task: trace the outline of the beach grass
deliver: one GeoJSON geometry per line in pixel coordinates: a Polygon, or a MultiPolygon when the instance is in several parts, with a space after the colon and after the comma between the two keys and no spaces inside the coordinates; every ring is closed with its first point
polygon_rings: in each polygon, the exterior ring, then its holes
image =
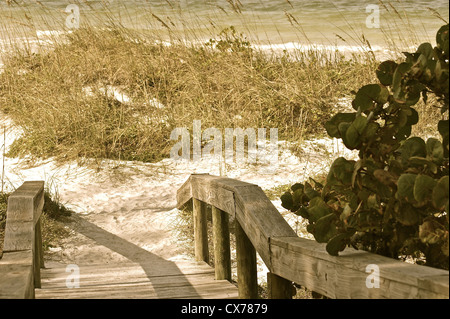
{"type": "MultiPolygon", "coordinates": [[[[192,133],[193,120],[201,120],[202,128],[278,128],[278,139],[298,143],[312,136],[325,135],[324,123],[340,109],[336,106],[344,100],[349,105],[353,96],[352,91],[366,84],[376,81],[375,72],[378,63],[367,39],[349,24],[348,40],[359,43],[361,51],[345,54],[332,47],[325,49],[310,43],[302,49],[282,50],[274,51],[263,47],[252,32],[249,22],[243,21],[240,27],[229,26],[219,30],[217,22],[205,27],[194,14],[180,9],[177,17],[159,16],[151,11],[141,13],[150,16],[154,28],[144,31],[124,26],[124,20],[133,21],[132,14],[124,4],[120,19],[107,10],[100,10],[79,28],[62,32],[50,33],[46,39],[10,45],[10,50],[2,53],[3,69],[0,74],[0,111],[6,114],[23,129],[23,134],[10,148],[8,155],[14,157],[55,158],[60,161],[78,160],[100,162],[103,158],[155,162],[168,157],[175,142],[170,139],[171,130],[178,127],[186,128],[192,133]],[[179,24],[184,25],[178,33],[172,29],[179,24]],[[169,41],[163,40],[163,34],[169,35],[169,41]]],[[[391,3],[379,1],[387,13],[398,16],[381,29],[392,52],[399,53],[409,43],[397,41],[392,30],[399,29],[409,33],[413,42],[416,38],[414,28],[403,12],[391,3]]],[[[27,18],[10,30],[4,24],[0,29],[7,34],[37,33],[37,22],[31,21],[29,7],[19,7],[27,18]]],[[[42,6],[42,21],[51,29],[50,21],[55,20],[58,13],[42,6]]],[[[294,29],[305,42],[308,38],[295,17],[285,12],[294,29]]],[[[420,106],[426,116],[440,116],[427,106],[420,106]]],[[[430,128],[425,125],[414,128],[422,134],[429,134],[430,128]]],[[[241,3],[230,8],[242,19],[241,3]]],[[[218,13],[211,15],[210,19],[220,20],[218,13]]]]}
{"type": "Polygon", "coordinates": [[[106,158],[152,162],[168,156],[174,142],[170,140],[170,132],[177,127],[185,127],[192,131],[193,120],[202,120],[202,128],[278,128],[279,139],[294,141],[313,135],[324,133],[323,124],[336,110],[335,106],[339,99],[351,96],[351,91],[363,84],[374,80],[374,61],[366,57],[348,59],[339,53],[312,50],[275,56],[254,48],[231,28],[226,30],[213,41],[198,45],[179,43],[165,44],[149,37],[141,38],[119,27],[112,29],[81,28],[56,41],[53,50],[36,53],[17,51],[4,58],[4,70],[0,77],[0,109],[24,129],[24,134],[10,149],[9,156],[57,157],[60,161],[84,158],[106,158]],[[122,101],[117,99],[117,94],[122,95],[122,101]]]}

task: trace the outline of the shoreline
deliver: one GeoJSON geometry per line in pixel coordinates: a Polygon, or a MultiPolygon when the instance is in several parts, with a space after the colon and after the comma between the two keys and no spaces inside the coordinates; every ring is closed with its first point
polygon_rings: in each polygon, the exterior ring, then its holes
{"type": "MultiPolygon", "coordinates": [[[[387,46],[377,45],[370,46],[354,45],[335,45],[319,43],[289,41],[280,43],[255,43],[249,42],[249,46],[253,49],[267,54],[271,54],[275,57],[280,57],[286,54],[289,56],[294,56],[298,54],[316,52],[322,54],[334,55],[339,54],[350,60],[354,58],[354,55],[363,55],[372,54],[377,61],[383,61],[389,59],[393,59],[399,55],[399,52],[408,51],[418,48],[414,44],[404,48],[400,48],[393,50],[387,46]]],[[[14,46],[23,49],[27,46],[32,53],[38,53],[43,49],[51,49],[55,42],[60,40],[64,36],[73,32],[73,30],[64,31],[58,30],[36,30],[36,35],[31,37],[17,37],[13,39],[4,39],[0,38],[0,71],[4,65],[2,61],[2,55],[9,53],[14,46]]],[[[154,44],[160,43],[165,46],[171,46],[173,43],[188,46],[195,46],[199,47],[204,46],[213,38],[206,38],[189,41],[187,40],[179,40],[171,41],[167,39],[154,41],[154,44]]],[[[220,38],[214,38],[217,42],[220,38]]],[[[144,41],[146,37],[141,37],[144,41]]]]}

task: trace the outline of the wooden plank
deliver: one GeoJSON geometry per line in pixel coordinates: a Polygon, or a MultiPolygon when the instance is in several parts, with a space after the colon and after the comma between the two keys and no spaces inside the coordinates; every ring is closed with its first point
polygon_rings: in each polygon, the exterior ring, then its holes
{"type": "MultiPolygon", "coordinates": [[[[227,178],[208,175],[191,175],[188,181],[191,183],[191,191],[192,197],[218,208],[228,213],[234,217],[239,211],[239,216],[236,217],[252,243],[269,269],[270,269],[270,259],[269,242],[271,237],[276,236],[297,236],[286,221],[280,214],[259,186],[227,178]]],[[[180,199],[180,203],[188,201],[185,197],[184,199],[180,199]]],[[[188,192],[184,190],[181,190],[180,195],[188,192]]],[[[185,183],[182,188],[187,189],[187,184],[185,183]]]]}
{"type": "Polygon", "coordinates": [[[34,298],[34,285],[39,286],[40,277],[39,272],[42,258],[42,245],[39,221],[44,203],[44,182],[40,181],[30,181],[24,183],[9,196],[8,201],[5,231],[4,245],[3,249],[4,253],[0,265],[0,272],[2,280],[0,284],[0,294],[2,298],[34,298]]]}
{"type": "Polygon", "coordinates": [[[49,269],[42,270],[42,289],[36,289],[36,298],[43,298],[143,298],[238,298],[238,288],[225,280],[214,280],[214,270],[204,262],[175,262],[179,270],[178,274],[172,271],[166,272],[162,261],[155,264],[161,272],[158,276],[158,271],[146,272],[153,263],[143,265],[131,264],[119,265],[113,264],[79,265],[80,271],[80,287],[70,289],[65,286],[65,281],[67,274],[63,265],[57,264],[49,264],[49,269]]]}
{"type": "Polygon", "coordinates": [[[231,280],[231,259],[230,244],[229,221],[229,216],[223,211],[213,206],[212,209],[213,232],[214,252],[215,274],[215,280],[231,280]]]}
{"type": "Polygon", "coordinates": [[[292,297],[296,292],[292,282],[270,272],[268,272],[267,277],[268,295],[269,299],[292,299],[292,297]]]}
{"type": "Polygon", "coordinates": [[[4,252],[14,251],[29,250],[34,250],[35,240],[34,230],[34,226],[35,226],[33,221],[28,221],[16,220],[13,218],[9,219],[9,213],[7,213],[7,217],[5,229],[4,246],[4,252]]]}
{"type": "MultiPolygon", "coordinates": [[[[182,274],[186,275],[205,274],[214,275],[214,269],[204,262],[184,262],[156,261],[151,263],[137,264],[133,263],[109,264],[82,264],[78,265],[80,274],[80,283],[100,280],[103,282],[111,282],[122,281],[128,278],[147,278],[171,276],[176,276],[182,274]]],[[[64,283],[69,273],[66,272],[66,266],[58,263],[47,263],[47,268],[41,270],[42,282],[56,282],[60,281],[64,283]]]]}
{"type": "Polygon", "coordinates": [[[177,191],[177,196],[176,194],[177,202],[177,207],[178,209],[182,209],[187,203],[187,202],[191,200],[192,196],[191,185],[191,175],[185,182],[177,191]]]}
{"type": "Polygon", "coordinates": [[[151,285],[130,285],[127,290],[123,286],[111,287],[102,287],[85,289],[79,288],[70,289],[52,290],[40,289],[36,290],[36,298],[39,299],[237,299],[237,289],[232,287],[224,287],[220,281],[219,283],[211,283],[197,286],[195,290],[190,287],[185,286],[169,287],[162,287],[155,290],[151,285]]]}
{"type": "Polygon", "coordinates": [[[236,250],[237,267],[239,298],[242,299],[256,299],[258,296],[257,269],[256,250],[237,220],[235,222],[236,250]]]}
{"type": "Polygon", "coordinates": [[[233,286],[227,281],[214,281],[210,279],[208,280],[200,281],[193,283],[193,285],[178,284],[174,282],[167,284],[156,284],[148,282],[140,283],[132,283],[113,285],[103,285],[75,288],[71,288],[36,289],[36,298],[68,298],[72,299],[79,298],[105,298],[109,299],[114,298],[182,298],[190,297],[191,298],[216,298],[218,294],[222,295],[226,293],[226,297],[237,297],[237,288],[233,286]]]}
{"type": "Polygon", "coordinates": [[[209,204],[214,201],[214,206],[226,211],[232,210],[232,205],[221,203],[223,201],[231,202],[231,195],[225,191],[232,192],[234,199],[234,214],[242,229],[271,272],[275,275],[301,284],[323,295],[334,298],[448,298],[449,283],[449,272],[444,270],[417,268],[424,266],[411,265],[388,258],[348,248],[337,257],[329,255],[324,249],[324,245],[308,240],[297,237],[295,233],[258,186],[239,181],[226,178],[207,175],[192,175],[190,179],[192,190],[191,196],[200,198],[209,204]],[[380,272],[380,284],[384,288],[368,288],[370,281],[366,286],[366,281],[370,273],[369,265],[377,267],[380,272]]]}
{"type": "Polygon", "coordinates": [[[33,182],[25,182],[15,191],[9,196],[8,201],[4,243],[4,252],[11,251],[34,249],[35,246],[34,241],[34,227],[41,214],[44,200],[43,196],[44,186],[43,182],[33,182]]]}
{"type": "Polygon", "coordinates": [[[206,174],[192,174],[191,177],[191,184],[193,180],[194,182],[198,182],[197,181],[204,183],[212,184],[216,185],[220,185],[221,188],[234,192],[236,189],[236,187],[245,186],[256,186],[253,184],[249,183],[238,180],[225,177],[217,176],[206,174]]]}
{"type": "Polygon", "coordinates": [[[194,228],[194,243],[195,257],[196,261],[202,261],[209,262],[208,236],[207,233],[207,218],[206,203],[194,198],[193,201],[194,228]]]}
{"type": "Polygon", "coordinates": [[[33,273],[32,250],[24,250],[26,251],[12,252],[5,252],[0,262],[0,299],[29,299],[34,298],[33,273]]]}
{"type": "Polygon", "coordinates": [[[192,191],[192,197],[224,211],[233,216],[235,215],[235,201],[233,192],[224,188],[220,185],[216,179],[209,178],[205,178],[205,176],[201,176],[201,178],[197,176],[193,176],[191,179],[192,191]]]}
{"type": "Polygon", "coordinates": [[[44,267],[43,252],[42,242],[41,225],[41,220],[40,217],[35,225],[35,244],[33,256],[34,260],[34,287],[36,288],[40,288],[41,286],[41,282],[40,269],[44,267]]]}
{"type": "Polygon", "coordinates": [[[307,239],[286,237],[287,238],[272,238],[271,243],[273,272],[281,277],[286,278],[321,294],[333,298],[398,298],[402,299],[411,298],[448,298],[448,271],[410,264],[362,251],[347,248],[340,256],[331,256],[324,250],[324,245],[307,239]],[[368,265],[376,265],[379,270],[379,288],[370,288],[366,285],[366,281],[371,273],[366,271],[368,265]]]}
{"type": "Polygon", "coordinates": [[[264,193],[258,186],[247,186],[243,187],[239,187],[235,194],[236,198],[236,218],[268,268],[271,271],[270,238],[275,237],[288,236],[297,237],[294,231],[285,220],[264,193]]]}
{"type": "MultiPolygon", "coordinates": [[[[104,278],[98,277],[92,279],[88,281],[80,279],[80,288],[87,289],[91,287],[112,287],[150,284],[155,288],[164,287],[191,286],[199,284],[203,284],[224,282],[230,283],[227,281],[214,279],[214,272],[210,272],[206,273],[200,273],[187,275],[181,274],[170,276],[139,277],[129,277],[131,276],[124,277],[119,280],[116,278],[108,278],[111,280],[105,280],[104,278]]],[[[61,280],[55,281],[43,281],[42,289],[50,290],[57,289],[67,289],[64,276],[61,280]]]]}
{"type": "Polygon", "coordinates": [[[226,178],[208,175],[191,175],[190,180],[191,186],[192,197],[198,199],[222,210],[236,217],[252,243],[269,269],[271,268],[270,259],[269,242],[271,237],[276,236],[292,236],[297,237],[295,233],[283,217],[279,213],[272,203],[258,186],[240,181],[226,178]]]}

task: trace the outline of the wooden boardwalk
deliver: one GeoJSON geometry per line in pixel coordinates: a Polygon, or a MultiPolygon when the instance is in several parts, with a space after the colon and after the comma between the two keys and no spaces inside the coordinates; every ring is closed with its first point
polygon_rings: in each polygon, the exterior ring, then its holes
{"type": "Polygon", "coordinates": [[[73,276],[77,274],[71,271],[71,267],[64,264],[54,263],[46,263],[46,268],[41,270],[41,288],[35,288],[35,298],[40,299],[165,299],[195,299],[202,298],[221,299],[238,298],[238,288],[227,280],[215,280],[214,269],[204,262],[187,261],[177,262],[167,262],[140,264],[132,263],[110,264],[97,264],[77,265],[79,273],[78,280],[73,276]]]}
{"type": "Polygon", "coordinates": [[[198,174],[190,177],[177,192],[177,209],[192,209],[194,229],[195,261],[172,261],[138,247],[115,235],[107,232],[85,220],[78,229],[82,233],[99,244],[127,258],[123,262],[69,265],[48,262],[44,266],[40,219],[44,202],[44,182],[26,182],[9,197],[8,204],[3,257],[0,261],[0,298],[87,298],[92,299],[133,298],[182,299],[207,298],[222,299],[231,298],[258,299],[257,252],[269,270],[267,277],[268,297],[272,299],[290,299],[294,293],[293,282],[325,296],[338,299],[411,299],[449,299],[449,271],[420,265],[410,264],[382,256],[348,248],[337,256],[328,255],[323,244],[297,236],[264,193],[258,186],[227,178],[198,174]],[[230,236],[229,224],[232,217],[236,244],[237,287],[231,281],[230,236]],[[208,205],[211,212],[215,269],[209,267],[208,214],[208,205]]]}

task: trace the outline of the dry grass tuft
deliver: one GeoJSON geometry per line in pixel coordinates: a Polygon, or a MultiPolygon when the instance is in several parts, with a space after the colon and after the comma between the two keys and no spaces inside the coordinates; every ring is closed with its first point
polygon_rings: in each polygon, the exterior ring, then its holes
{"type": "Polygon", "coordinates": [[[323,124],[334,112],[333,107],[340,97],[348,95],[351,90],[373,79],[374,62],[365,58],[349,60],[336,53],[314,51],[287,53],[277,57],[255,49],[231,28],[219,36],[219,40],[201,45],[188,45],[176,42],[168,46],[148,37],[142,38],[128,30],[118,27],[113,29],[82,28],[58,40],[52,50],[36,54],[25,51],[16,51],[5,59],[5,70],[0,76],[0,92],[1,110],[12,117],[15,122],[23,128],[25,133],[11,148],[9,156],[22,156],[29,154],[39,157],[54,156],[61,160],[88,158],[106,158],[152,162],[168,156],[171,147],[170,132],[177,127],[186,127],[191,130],[193,120],[201,119],[203,128],[210,127],[278,128],[280,139],[295,141],[302,137],[323,132],[323,124]],[[113,94],[126,96],[128,100],[120,102],[113,94]]]}

